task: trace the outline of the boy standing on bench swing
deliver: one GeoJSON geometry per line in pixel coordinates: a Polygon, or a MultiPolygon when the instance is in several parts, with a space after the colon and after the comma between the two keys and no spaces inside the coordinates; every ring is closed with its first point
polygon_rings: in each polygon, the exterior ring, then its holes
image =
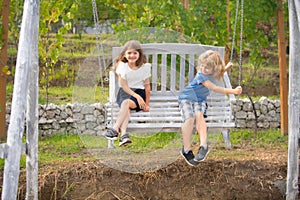
{"type": "Polygon", "coordinates": [[[204,161],[209,152],[207,141],[207,128],[205,120],[205,114],[207,107],[206,100],[210,90],[218,93],[229,94],[242,94],[242,88],[243,87],[239,86],[234,89],[225,88],[216,85],[216,80],[221,80],[225,72],[232,67],[232,63],[230,62],[225,66],[224,62],[223,62],[219,53],[215,51],[209,50],[199,56],[197,68],[197,73],[194,79],[190,83],[180,94],[178,98],[179,105],[182,117],[184,121],[181,128],[182,132],[183,147],[180,153],[184,158],[187,163],[192,166],[195,166],[199,164],[199,162],[204,161]],[[191,144],[191,139],[195,118],[196,120],[196,129],[198,133],[200,140],[200,146],[198,152],[196,156],[193,155],[191,144]]]}

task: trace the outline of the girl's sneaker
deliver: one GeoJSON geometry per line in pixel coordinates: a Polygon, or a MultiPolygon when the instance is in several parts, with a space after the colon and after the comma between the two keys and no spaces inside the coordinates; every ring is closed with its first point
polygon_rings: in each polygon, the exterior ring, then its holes
{"type": "Polygon", "coordinates": [[[187,163],[188,164],[191,166],[197,166],[199,163],[195,161],[194,160],[194,155],[192,151],[193,150],[188,151],[188,153],[185,153],[183,147],[182,150],[181,149],[180,153],[187,163]]]}
{"type": "Polygon", "coordinates": [[[132,142],[128,134],[125,134],[121,136],[119,146],[123,146],[124,145],[125,146],[129,144],[129,143],[133,143],[132,142]]]}
{"type": "Polygon", "coordinates": [[[109,140],[117,140],[118,138],[118,132],[113,128],[109,128],[105,131],[107,132],[104,132],[103,136],[109,140]]]}
{"type": "Polygon", "coordinates": [[[209,152],[208,146],[206,149],[202,146],[200,146],[200,147],[197,154],[194,159],[196,162],[200,162],[205,160],[209,152]]]}

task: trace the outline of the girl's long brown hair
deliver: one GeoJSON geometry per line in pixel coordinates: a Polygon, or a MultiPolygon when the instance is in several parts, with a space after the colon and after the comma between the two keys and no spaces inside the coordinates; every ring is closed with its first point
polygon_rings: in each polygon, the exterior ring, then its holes
{"type": "Polygon", "coordinates": [[[114,68],[115,70],[117,66],[120,61],[127,63],[128,61],[125,56],[125,52],[128,50],[132,50],[133,49],[139,52],[139,57],[137,61],[136,60],[136,65],[137,67],[141,67],[145,62],[146,64],[146,57],[142,50],[140,42],[136,40],[131,40],[127,42],[126,42],[120,54],[116,59],[115,66],[114,64],[114,68]]]}

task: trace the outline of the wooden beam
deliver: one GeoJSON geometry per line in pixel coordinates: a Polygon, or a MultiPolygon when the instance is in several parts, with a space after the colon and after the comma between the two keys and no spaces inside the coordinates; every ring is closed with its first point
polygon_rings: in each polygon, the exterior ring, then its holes
{"type": "Polygon", "coordinates": [[[7,64],[7,55],[8,35],[8,31],[9,11],[9,0],[3,0],[2,7],[1,16],[2,14],[2,23],[3,33],[2,37],[3,45],[1,49],[0,50],[0,140],[5,140],[6,138],[6,75],[3,71],[4,68],[7,64]]]}
{"type": "MultiPolygon", "coordinates": [[[[37,80],[33,74],[32,76],[32,71],[39,72],[34,68],[38,66],[37,41],[39,14],[39,0],[25,0],[24,4],[20,35],[17,58],[12,103],[10,122],[8,129],[7,139],[8,151],[5,161],[1,199],[9,200],[13,200],[17,199],[20,168],[20,159],[22,152],[22,138],[24,133],[25,111],[27,111],[26,114],[27,125],[28,131],[37,130],[33,124],[38,125],[36,121],[32,120],[31,115],[39,116],[35,113],[28,114],[33,110],[38,110],[33,108],[37,102],[36,98],[31,100],[31,96],[28,97],[27,93],[36,93],[37,89],[33,88],[28,89],[30,80],[37,80]],[[32,105],[28,106],[29,100],[32,105]]],[[[35,173],[37,176],[37,163],[31,162],[37,160],[37,143],[32,143],[36,138],[31,137],[32,141],[27,138],[28,149],[29,155],[26,159],[26,169],[28,165],[32,165],[26,173],[28,180],[33,184],[29,187],[27,187],[26,199],[37,200],[38,196],[37,191],[38,191],[37,184],[38,177],[32,177],[35,173]]],[[[39,86],[36,83],[35,86],[39,86]]]]}
{"type": "Polygon", "coordinates": [[[299,135],[300,121],[299,123],[300,113],[300,56],[299,58],[300,50],[299,48],[300,44],[300,39],[299,41],[300,33],[299,21],[300,17],[300,7],[299,0],[288,0],[289,16],[289,67],[289,96],[288,100],[289,118],[290,119],[289,123],[288,146],[288,158],[287,179],[286,196],[286,200],[293,200],[298,199],[299,188],[298,184],[299,174],[299,144],[298,146],[299,135]]]}
{"type": "Polygon", "coordinates": [[[281,102],[280,110],[281,116],[280,114],[281,120],[281,134],[283,135],[287,135],[288,133],[288,85],[287,72],[286,51],[286,43],[284,33],[284,20],[283,7],[282,0],[278,0],[279,5],[277,9],[277,21],[278,35],[277,33],[278,39],[278,54],[280,73],[280,104],[281,102]]]}

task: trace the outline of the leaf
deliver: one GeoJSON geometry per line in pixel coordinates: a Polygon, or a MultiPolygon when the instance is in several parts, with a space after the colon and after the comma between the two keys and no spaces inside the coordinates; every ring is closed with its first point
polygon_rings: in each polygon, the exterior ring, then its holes
{"type": "Polygon", "coordinates": [[[2,70],[3,74],[8,75],[12,74],[11,73],[10,69],[9,71],[9,65],[8,67],[7,65],[3,67],[2,70]]]}

